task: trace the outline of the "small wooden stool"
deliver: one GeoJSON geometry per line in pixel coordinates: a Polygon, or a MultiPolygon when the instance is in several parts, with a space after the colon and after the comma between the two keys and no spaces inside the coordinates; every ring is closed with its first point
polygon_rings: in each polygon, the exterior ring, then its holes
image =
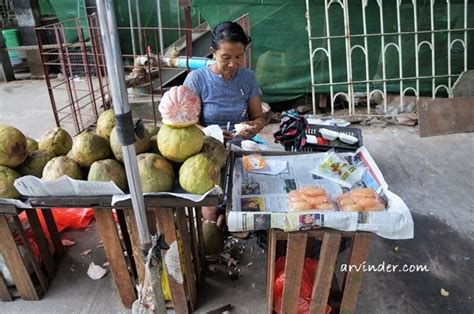
{"type": "Polygon", "coordinates": [[[11,291],[12,289],[8,287],[3,277],[0,272],[0,299],[3,301],[12,301],[14,296],[18,294],[25,300],[39,300],[47,291],[49,282],[55,275],[57,262],[61,259],[64,253],[63,247],[50,209],[41,209],[55,249],[54,256],[50,253],[48,241],[43,231],[35,209],[25,209],[29,224],[32,230],[33,238],[38,246],[43,263],[43,265],[38,264],[30,246],[22,225],[18,216],[24,209],[19,209],[12,205],[0,204],[0,251],[4,258],[13,279],[17,292],[11,291]],[[15,235],[17,232],[20,237],[26,254],[24,259],[15,241],[15,235]],[[26,265],[31,264],[34,271],[31,276],[26,265]],[[10,228],[9,219],[16,230],[16,232],[10,228]]]}
{"type": "MultiPolygon", "coordinates": [[[[173,207],[161,208],[148,206],[147,210],[150,233],[156,232],[158,222],[160,230],[165,234],[165,240],[170,245],[176,241],[178,249],[179,263],[178,267],[182,275],[182,280],[176,280],[167,270],[172,302],[168,302],[167,306],[173,307],[176,313],[189,313],[196,309],[197,303],[197,286],[201,278],[204,260],[200,207],[177,208],[173,207]]],[[[124,307],[131,308],[133,303],[138,298],[135,287],[138,282],[143,282],[145,270],[142,259],[138,231],[132,208],[126,208],[122,210],[116,210],[122,237],[121,241],[110,208],[95,208],[95,216],[98,228],[116,285],[124,307]],[[123,251],[127,252],[125,257],[123,251]]],[[[165,256],[170,251],[164,251],[165,256]]]]}
{"type": "Polygon", "coordinates": [[[275,278],[275,265],[277,242],[287,241],[285,272],[281,309],[281,313],[296,313],[297,309],[304,262],[308,240],[315,239],[322,240],[322,244],[310,304],[310,313],[325,313],[330,294],[332,299],[337,299],[332,305],[332,313],[354,313],[363,277],[363,271],[355,271],[350,268],[344,275],[344,281],[340,290],[334,273],[342,237],[351,237],[352,241],[347,262],[348,265],[360,265],[367,259],[372,234],[363,232],[345,232],[327,229],[291,232],[286,232],[276,229],[269,229],[267,273],[267,313],[273,313],[273,290],[275,278]]]}

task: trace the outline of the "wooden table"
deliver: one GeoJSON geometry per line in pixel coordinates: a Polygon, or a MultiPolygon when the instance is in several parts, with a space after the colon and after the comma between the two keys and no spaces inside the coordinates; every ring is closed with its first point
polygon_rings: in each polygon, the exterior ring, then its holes
{"type": "Polygon", "coordinates": [[[17,294],[24,300],[39,300],[46,292],[48,288],[49,282],[54,277],[56,270],[56,265],[63,256],[64,251],[54,219],[50,209],[46,208],[41,209],[52,242],[54,246],[54,255],[50,251],[48,241],[41,226],[36,209],[19,209],[12,205],[0,204],[0,251],[12,276],[17,292],[13,291],[7,286],[3,277],[0,272],[0,299],[3,301],[12,301],[14,296],[17,294]],[[23,211],[25,211],[32,233],[34,240],[38,246],[42,262],[44,267],[38,263],[33,253],[22,225],[18,216],[23,211]],[[19,235],[26,253],[24,260],[15,240],[15,234],[19,235]],[[31,277],[26,264],[31,264],[37,280],[31,277]],[[17,230],[12,230],[11,226],[17,230]]]}
{"type": "Polygon", "coordinates": [[[301,279],[308,243],[314,239],[322,240],[320,253],[316,276],[313,285],[310,307],[310,313],[325,313],[327,304],[331,304],[333,313],[354,313],[356,308],[358,296],[363,278],[363,272],[351,269],[345,272],[341,290],[334,274],[342,237],[350,238],[351,242],[346,265],[359,265],[366,261],[368,255],[372,234],[364,232],[346,232],[329,229],[289,232],[276,229],[269,230],[267,273],[267,313],[273,313],[273,290],[275,278],[275,260],[277,256],[277,245],[283,241],[287,241],[286,257],[288,261],[285,265],[285,280],[281,308],[283,313],[296,313],[300,291],[301,279]]]}
{"type": "MultiPolygon", "coordinates": [[[[201,206],[216,206],[222,202],[222,196],[208,196],[200,202],[194,202],[171,196],[145,196],[145,201],[150,231],[152,233],[156,232],[158,225],[161,232],[165,234],[165,240],[169,245],[176,242],[180,253],[178,266],[183,278],[175,278],[167,271],[172,300],[172,305],[177,313],[188,313],[197,308],[197,287],[201,279],[205,260],[203,248],[201,222],[201,206]]],[[[120,202],[115,205],[119,227],[118,229],[113,216],[110,195],[101,197],[42,197],[30,198],[30,202],[36,206],[52,208],[57,207],[94,208],[96,221],[118,292],[125,307],[130,309],[137,296],[135,285],[143,280],[145,271],[142,259],[137,227],[130,200],[120,202]]],[[[170,251],[163,252],[165,257],[170,251]]]]}

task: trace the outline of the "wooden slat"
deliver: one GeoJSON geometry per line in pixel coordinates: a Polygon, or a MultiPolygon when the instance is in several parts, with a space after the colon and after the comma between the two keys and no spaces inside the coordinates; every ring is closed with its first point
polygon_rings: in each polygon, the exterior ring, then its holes
{"type": "Polygon", "coordinates": [[[129,209],[124,210],[125,218],[127,224],[127,228],[130,236],[133,254],[134,259],[139,283],[143,284],[144,277],[145,271],[144,260],[142,259],[141,252],[139,235],[137,226],[133,211],[129,209]]]}
{"type": "MultiPolygon", "coordinates": [[[[161,208],[157,209],[159,229],[165,236],[166,242],[170,245],[177,240],[177,231],[175,225],[173,210],[172,208],[161,208]]],[[[176,281],[176,279],[167,271],[168,275],[168,279],[174,307],[176,313],[189,313],[185,288],[183,284],[176,281]]],[[[164,251],[164,255],[166,255],[168,251],[164,251]]]]}
{"type": "Polygon", "coordinates": [[[0,198],[0,214],[10,214],[14,215],[16,214],[20,214],[21,210],[17,209],[13,204],[4,203],[0,198]]]}
{"type": "Polygon", "coordinates": [[[0,249],[17,288],[21,296],[25,300],[39,300],[39,296],[35,288],[31,278],[12,235],[7,221],[5,215],[0,215],[0,249]]]}
{"type": "MultiPolygon", "coordinates": [[[[133,249],[132,248],[130,236],[128,231],[127,224],[125,219],[124,212],[122,209],[115,209],[119,225],[120,226],[123,243],[127,252],[128,257],[130,265],[131,272],[133,273],[133,279],[137,278],[138,277],[135,262],[133,249]]],[[[135,284],[135,280],[131,280],[134,282],[135,284]]]]}
{"type": "Polygon", "coordinates": [[[16,225],[18,229],[20,238],[24,244],[23,246],[26,252],[26,258],[29,259],[32,266],[36,274],[42,288],[41,294],[40,298],[47,291],[48,287],[48,282],[45,275],[41,269],[36,259],[30,246],[29,241],[26,235],[18,216],[14,215],[16,216],[12,216],[13,220],[16,225]]]}
{"type": "Polygon", "coordinates": [[[49,244],[41,225],[37,215],[36,209],[29,209],[25,210],[35,241],[39,248],[40,253],[46,269],[48,277],[50,280],[54,277],[56,269],[56,265],[53,257],[49,249],[49,244]]]}
{"type": "Polygon", "coordinates": [[[282,313],[297,313],[298,301],[304,263],[306,245],[307,235],[306,233],[288,233],[288,243],[285,267],[285,281],[283,289],[282,306],[282,313]]]}
{"type": "Polygon", "coordinates": [[[45,221],[52,241],[55,249],[55,253],[54,254],[58,261],[59,260],[64,256],[64,248],[62,244],[60,236],[50,208],[43,208],[41,209],[42,211],[43,217],[45,221]]]}
{"type": "Polygon", "coordinates": [[[9,291],[3,276],[1,272],[0,273],[0,300],[5,301],[3,302],[12,301],[13,299],[11,294],[9,291]]]}
{"type": "MultiPolygon", "coordinates": [[[[362,282],[364,272],[361,270],[358,271],[353,270],[346,272],[343,285],[343,296],[341,304],[341,313],[354,313],[357,303],[358,296],[362,282]]],[[[372,235],[368,233],[357,232],[353,240],[347,263],[349,265],[361,265],[367,259],[372,235]]]]}
{"type": "Polygon", "coordinates": [[[325,232],[323,239],[315,281],[313,287],[310,308],[310,313],[325,313],[326,308],[328,301],[331,285],[340,244],[341,237],[340,233],[334,232],[325,232]]]}
{"type": "Polygon", "coordinates": [[[113,217],[110,209],[104,209],[99,208],[94,209],[97,226],[103,243],[105,252],[109,262],[116,286],[123,304],[127,308],[131,308],[133,303],[137,298],[133,283],[129,272],[120,241],[113,217]]]}
{"type": "Polygon", "coordinates": [[[191,242],[192,251],[194,260],[194,263],[193,263],[195,270],[197,285],[201,280],[201,275],[202,270],[201,265],[201,261],[199,251],[199,242],[196,223],[197,223],[195,215],[196,208],[192,207],[188,207],[187,210],[189,222],[191,242]]]}
{"type": "Polygon", "coordinates": [[[420,136],[422,137],[463,132],[474,132],[474,97],[456,97],[454,98],[437,98],[433,99],[429,98],[424,98],[420,99],[417,109],[419,124],[420,136]]]}
{"type": "Polygon", "coordinates": [[[204,268],[206,267],[206,262],[204,250],[203,234],[202,223],[202,216],[201,207],[195,207],[196,224],[197,232],[198,248],[199,254],[199,258],[201,262],[201,267],[204,268]]]}
{"type": "Polygon", "coordinates": [[[185,208],[176,208],[175,210],[177,218],[178,232],[183,245],[184,267],[184,276],[186,283],[188,296],[190,301],[191,311],[195,311],[197,304],[196,276],[193,265],[195,261],[193,260],[191,252],[191,248],[190,237],[188,227],[188,220],[185,213],[185,208]]]}
{"type": "Polygon", "coordinates": [[[273,296],[275,276],[276,251],[277,240],[276,239],[276,230],[271,228],[268,232],[268,239],[267,274],[267,314],[273,314],[273,296]]]}

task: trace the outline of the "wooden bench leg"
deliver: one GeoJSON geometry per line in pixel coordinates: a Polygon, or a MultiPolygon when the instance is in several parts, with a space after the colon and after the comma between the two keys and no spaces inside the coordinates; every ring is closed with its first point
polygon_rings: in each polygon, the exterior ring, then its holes
{"type": "MultiPolygon", "coordinates": [[[[341,305],[341,313],[354,313],[357,303],[358,296],[362,282],[363,276],[363,270],[353,271],[349,269],[345,275],[342,289],[343,295],[341,305]]],[[[353,265],[359,266],[367,259],[372,235],[369,233],[365,233],[357,232],[353,240],[348,260],[348,266],[353,265]]]]}
{"type": "Polygon", "coordinates": [[[13,299],[11,294],[9,291],[3,276],[1,272],[0,273],[0,299],[5,302],[14,300],[13,299]]]}
{"type": "Polygon", "coordinates": [[[297,313],[299,295],[300,293],[300,289],[304,264],[307,237],[307,233],[288,233],[288,242],[285,267],[285,281],[283,289],[282,303],[281,307],[282,313],[297,313]],[[291,256],[291,260],[287,258],[291,256]]]}
{"type": "Polygon", "coordinates": [[[191,309],[191,311],[194,311],[197,305],[196,275],[194,269],[193,264],[195,263],[195,259],[192,258],[192,253],[187,218],[185,212],[185,208],[176,208],[176,215],[177,221],[178,231],[182,244],[183,251],[183,256],[185,261],[184,266],[184,276],[188,293],[191,309]]]}
{"type": "Polygon", "coordinates": [[[128,231],[130,236],[133,253],[133,257],[135,261],[135,264],[137,272],[138,280],[140,284],[144,284],[143,283],[145,272],[144,260],[142,258],[138,229],[134,215],[132,210],[125,210],[124,213],[128,231]]]}
{"type": "Polygon", "coordinates": [[[98,208],[94,209],[96,221],[106,255],[108,259],[115,283],[123,304],[127,308],[131,308],[137,297],[135,290],[123,252],[122,246],[120,241],[111,210],[109,209],[102,209],[98,208]]]}
{"type": "Polygon", "coordinates": [[[267,269],[267,314],[273,314],[273,296],[275,276],[276,249],[277,242],[276,239],[276,232],[273,228],[268,231],[268,246],[267,269]]]}
{"type": "Polygon", "coordinates": [[[190,234],[192,251],[193,255],[196,278],[198,284],[201,280],[201,271],[202,273],[201,258],[199,248],[199,242],[196,224],[201,222],[196,220],[196,216],[195,214],[196,208],[192,207],[188,207],[187,210],[189,222],[190,234]]]}
{"type": "Polygon", "coordinates": [[[23,300],[39,300],[40,298],[36,290],[14,239],[7,221],[5,215],[0,215],[0,249],[17,288],[23,300]]]}
{"type": "Polygon", "coordinates": [[[38,246],[43,261],[47,272],[48,277],[50,280],[54,277],[56,269],[56,265],[53,257],[50,252],[49,245],[48,241],[41,226],[40,222],[37,215],[36,209],[26,209],[25,211],[31,228],[34,239],[38,246]]]}
{"type": "Polygon", "coordinates": [[[336,262],[340,244],[341,237],[340,233],[325,232],[323,239],[315,281],[313,287],[310,308],[310,313],[325,313],[331,287],[336,262]]]}
{"type": "Polygon", "coordinates": [[[55,252],[54,254],[57,260],[60,260],[64,255],[64,248],[62,244],[56,224],[50,208],[42,208],[42,213],[45,221],[52,241],[55,248],[55,252]]]}
{"type": "MultiPolygon", "coordinates": [[[[173,274],[174,272],[178,272],[182,275],[181,260],[179,250],[171,252],[172,248],[164,252],[163,251],[165,259],[167,254],[176,254],[178,258],[174,260],[175,264],[171,265],[174,269],[174,271],[170,271],[169,265],[165,264],[167,268],[168,280],[175,312],[179,314],[184,313],[189,313],[189,311],[183,278],[175,278],[173,274]]],[[[168,245],[173,246],[179,245],[177,237],[177,229],[176,231],[173,208],[158,208],[156,211],[160,231],[165,234],[165,240],[168,245]]]]}

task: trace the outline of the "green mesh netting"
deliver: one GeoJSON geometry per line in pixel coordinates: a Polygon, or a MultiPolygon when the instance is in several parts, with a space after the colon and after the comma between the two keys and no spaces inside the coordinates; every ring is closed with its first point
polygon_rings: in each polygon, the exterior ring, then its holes
{"type": "MultiPolygon", "coordinates": [[[[306,9],[304,0],[236,0],[194,0],[193,5],[198,9],[211,26],[225,20],[233,20],[246,13],[250,13],[251,21],[253,66],[263,92],[264,100],[271,102],[288,100],[310,91],[310,68],[305,13],[306,9]]],[[[333,82],[343,82],[347,80],[347,67],[345,51],[345,38],[331,39],[333,82]]],[[[401,35],[403,62],[403,77],[415,77],[415,43],[413,34],[401,35]]],[[[378,35],[368,38],[369,64],[369,79],[382,78],[381,53],[381,40],[378,35]]],[[[438,31],[435,35],[435,63],[436,75],[448,74],[447,33],[438,31]]],[[[312,32],[313,37],[325,36],[324,0],[310,1],[312,32]]],[[[351,34],[363,34],[361,1],[349,1],[351,34]]],[[[375,0],[369,0],[366,11],[367,23],[367,33],[380,33],[379,8],[375,0]]],[[[384,1],[384,24],[385,32],[397,32],[396,1],[384,1]]],[[[344,26],[342,9],[337,4],[332,6],[329,13],[331,35],[344,35],[344,26]]],[[[395,48],[389,47],[385,55],[386,61],[386,78],[395,78],[399,76],[398,54],[395,48]]],[[[430,30],[430,0],[418,1],[418,31],[430,30]]],[[[316,83],[329,82],[327,58],[321,53],[317,53],[314,62],[316,83]]],[[[463,0],[451,1],[451,29],[464,28],[463,0]]],[[[401,8],[401,31],[413,31],[414,22],[412,1],[405,1],[401,8]]],[[[353,71],[353,80],[365,80],[365,59],[361,51],[356,49],[352,55],[353,71]]],[[[436,1],[434,10],[435,30],[446,29],[447,21],[446,2],[436,1]]],[[[460,73],[463,69],[463,46],[458,43],[453,46],[451,54],[451,73],[460,73]]],[[[420,53],[420,76],[431,76],[431,50],[424,45],[420,53]]],[[[422,95],[431,95],[432,87],[432,79],[420,79],[420,90],[422,95]]],[[[473,27],[474,4],[470,2],[468,6],[468,29],[473,27]]],[[[399,80],[387,84],[388,92],[400,93],[399,80]]],[[[473,31],[468,31],[468,51],[472,52],[474,48],[473,31]]],[[[328,48],[325,40],[314,40],[313,49],[320,47],[328,48]]],[[[431,33],[421,33],[418,37],[419,42],[426,40],[431,41],[431,33]]],[[[350,45],[364,45],[364,38],[353,38],[350,45]]],[[[385,36],[385,44],[398,41],[398,36],[385,36]]],[[[474,57],[468,53],[468,69],[474,68],[474,57]]],[[[463,38],[465,32],[452,32],[451,39],[463,38]]],[[[364,92],[367,85],[358,83],[353,90],[364,92]]],[[[415,87],[415,80],[405,80],[403,87],[415,87]]],[[[448,79],[444,77],[435,79],[436,85],[448,83],[448,79]]],[[[335,91],[347,92],[347,85],[337,85],[335,91]]],[[[325,86],[316,88],[316,92],[329,92],[329,87],[325,86]]],[[[372,84],[370,88],[382,88],[382,84],[372,84]]],[[[452,83],[457,78],[453,76],[452,83]]]]}

